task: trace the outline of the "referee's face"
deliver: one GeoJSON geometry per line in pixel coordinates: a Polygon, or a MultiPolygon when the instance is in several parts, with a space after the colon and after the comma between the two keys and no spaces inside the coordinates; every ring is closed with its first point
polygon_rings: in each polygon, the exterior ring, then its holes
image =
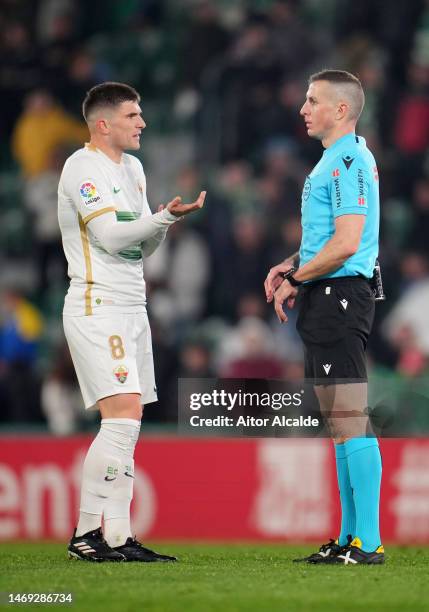
{"type": "Polygon", "coordinates": [[[306,96],[306,100],[301,109],[300,112],[304,119],[308,135],[322,141],[327,138],[332,130],[336,127],[336,123],[335,119],[337,110],[334,93],[329,82],[320,80],[310,83],[306,96]]]}

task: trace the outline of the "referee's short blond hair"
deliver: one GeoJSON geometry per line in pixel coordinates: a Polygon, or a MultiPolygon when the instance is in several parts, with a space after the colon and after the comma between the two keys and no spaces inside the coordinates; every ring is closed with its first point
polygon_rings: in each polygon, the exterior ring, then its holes
{"type": "Polygon", "coordinates": [[[337,92],[339,98],[343,98],[348,102],[350,110],[350,118],[357,121],[363,109],[365,101],[365,97],[361,82],[356,76],[349,72],[341,70],[325,69],[321,71],[313,74],[309,78],[308,83],[310,84],[316,81],[326,81],[332,84],[337,92]]]}

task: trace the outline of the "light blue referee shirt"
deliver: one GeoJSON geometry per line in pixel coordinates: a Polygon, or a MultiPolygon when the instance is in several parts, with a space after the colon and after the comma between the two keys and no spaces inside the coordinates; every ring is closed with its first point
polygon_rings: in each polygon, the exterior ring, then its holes
{"type": "Polygon", "coordinates": [[[325,278],[357,275],[361,274],[368,278],[372,277],[374,266],[378,253],[379,227],[379,188],[377,167],[374,157],[367,147],[365,139],[352,132],[342,137],[325,150],[321,159],[305,180],[302,196],[302,238],[300,250],[300,265],[307,263],[319,252],[335,232],[335,218],[348,214],[366,215],[366,219],[358,251],[339,268],[326,275],[325,278]]]}

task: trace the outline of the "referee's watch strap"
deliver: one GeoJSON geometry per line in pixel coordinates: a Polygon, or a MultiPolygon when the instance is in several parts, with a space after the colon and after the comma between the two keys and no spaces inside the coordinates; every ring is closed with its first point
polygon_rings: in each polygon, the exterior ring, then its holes
{"type": "Polygon", "coordinates": [[[302,282],[295,279],[293,275],[297,270],[297,268],[293,267],[287,271],[283,273],[282,274],[284,280],[288,280],[290,284],[294,287],[298,287],[303,284],[302,283],[302,282]]]}

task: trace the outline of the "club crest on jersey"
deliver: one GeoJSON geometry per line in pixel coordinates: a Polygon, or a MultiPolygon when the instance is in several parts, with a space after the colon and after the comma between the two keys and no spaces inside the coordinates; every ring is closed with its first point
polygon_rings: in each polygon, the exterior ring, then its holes
{"type": "Polygon", "coordinates": [[[86,181],[81,184],[79,189],[81,197],[83,201],[86,206],[92,206],[98,203],[101,199],[100,195],[99,195],[95,186],[91,181],[86,181]]]}
{"type": "Polygon", "coordinates": [[[114,374],[116,378],[119,382],[123,384],[127,379],[129,371],[128,370],[125,365],[120,365],[114,369],[114,374]]]}

